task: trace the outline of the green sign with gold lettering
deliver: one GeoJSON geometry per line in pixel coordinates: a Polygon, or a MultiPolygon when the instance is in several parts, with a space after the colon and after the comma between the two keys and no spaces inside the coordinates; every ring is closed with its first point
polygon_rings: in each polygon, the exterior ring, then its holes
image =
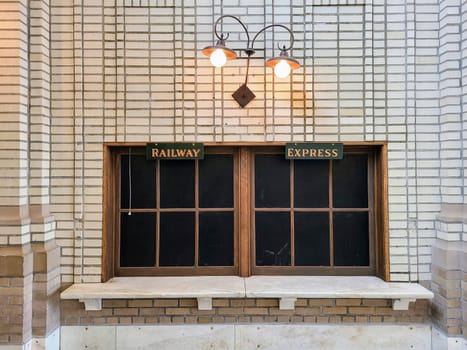
{"type": "Polygon", "coordinates": [[[287,143],[285,147],[285,158],[288,159],[316,160],[343,159],[343,145],[339,143],[287,143]]]}
{"type": "Polygon", "coordinates": [[[147,160],[164,159],[179,160],[200,159],[204,159],[204,145],[200,143],[148,143],[146,146],[146,156],[147,160]]]}

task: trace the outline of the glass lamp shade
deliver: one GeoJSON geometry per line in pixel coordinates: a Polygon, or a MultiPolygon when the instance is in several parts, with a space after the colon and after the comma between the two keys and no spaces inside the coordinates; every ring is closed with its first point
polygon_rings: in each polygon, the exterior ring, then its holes
{"type": "Polygon", "coordinates": [[[300,64],[294,59],[288,56],[287,52],[284,50],[282,50],[280,56],[269,59],[266,63],[267,66],[273,68],[275,73],[276,77],[280,78],[284,78],[288,77],[291,71],[296,69],[300,67],[300,64]]]}
{"type": "Polygon", "coordinates": [[[220,67],[224,66],[227,61],[227,57],[223,50],[221,49],[215,49],[210,56],[210,61],[212,65],[216,67],[220,67]]]}
{"type": "Polygon", "coordinates": [[[288,77],[291,71],[291,68],[289,64],[285,60],[281,60],[275,65],[274,70],[274,74],[279,78],[284,78],[288,77]]]}
{"type": "Polygon", "coordinates": [[[216,67],[221,67],[225,64],[227,60],[236,59],[238,55],[234,51],[230,49],[225,46],[225,40],[218,40],[216,44],[217,45],[205,47],[202,51],[203,54],[209,57],[212,64],[216,67]]]}

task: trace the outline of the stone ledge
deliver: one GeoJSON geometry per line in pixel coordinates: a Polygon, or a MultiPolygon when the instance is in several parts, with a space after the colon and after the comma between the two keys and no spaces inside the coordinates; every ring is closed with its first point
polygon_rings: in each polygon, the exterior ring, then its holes
{"type": "Polygon", "coordinates": [[[244,279],[236,276],[190,276],[188,277],[117,277],[112,279],[105,283],[94,283],[74,284],[60,294],[62,299],[78,299],[85,304],[86,310],[100,310],[102,306],[102,299],[137,299],[160,298],[196,298],[198,301],[198,308],[201,310],[208,310],[212,309],[212,298],[244,298],[245,294],[244,279]]]}
{"type": "Polygon", "coordinates": [[[116,277],[105,283],[96,283],[74,284],[60,294],[62,299],[77,299],[85,304],[85,310],[100,310],[102,306],[102,299],[116,299],[197,298],[199,310],[212,310],[212,298],[278,298],[280,310],[294,310],[296,298],[345,299],[357,298],[362,299],[392,299],[394,310],[408,310],[409,304],[417,299],[433,299],[433,293],[417,283],[405,283],[385,282],[377,277],[365,276],[255,276],[244,278],[233,276],[192,276],[188,277],[116,277]]]}
{"type": "Polygon", "coordinates": [[[433,293],[420,285],[416,283],[406,283],[386,282],[376,277],[368,276],[253,276],[245,279],[246,298],[277,298],[284,299],[284,306],[288,305],[287,309],[291,308],[291,302],[286,302],[285,299],[298,298],[323,298],[350,299],[354,298],[369,299],[393,299],[393,310],[408,310],[408,306],[409,302],[413,302],[417,299],[433,299],[433,293]]]}

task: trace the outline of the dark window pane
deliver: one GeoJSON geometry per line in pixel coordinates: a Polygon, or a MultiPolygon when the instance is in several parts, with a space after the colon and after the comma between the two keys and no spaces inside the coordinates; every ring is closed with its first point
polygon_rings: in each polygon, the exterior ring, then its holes
{"type": "Polygon", "coordinates": [[[131,208],[155,208],[156,204],[156,190],[155,186],[156,182],[155,173],[155,161],[147,161],[144,155],[131,155],[131,168],[129,165],[129,155],[121,155],[121,208],[130,208],[130,191],[131,193],[131,208]],[[131,174],[131,185],[130,182],[130,172],[131,174]]]}
{"type": "Polygon", "coordinates": [[[256,218],[255,222],[256,226],[256,266],[290,266],[290,213],[286,212],[256,212],[256,218]]]}
{"type": "Polygon", "coordinates": [[[160,251],[159,262],[160,266],[194,266],[194,261],[195,244],[194,239],[195,235],[194,222],[194,213],[160,213],[160,251]]]}
{"type": "Polygon", "coordinates": [[[340,213],[334,213],[334,258],[336,266],[369,266],[369,221],[367,212],[342,212],[340,213]]]}
{"type": "Polygon", "coordinates": [[[207,213],[199,213],[199,266],[233,266],[233,253],[234,249],[233,228],[234,223],[233,218],[233,212],[211,212],[207,213]]]}
{"type": "Polygon", "coordinates": [[[328,181],[329,176],[328,171],[329,165],[329,161],[321,160],[314,160],[310,161],[304,160],[294,160],[294,185],[295,207],[300,208],[318,208],[329,207],[329,190],[328,181]]]}
{"type": "Polygon", "coordinates": [[[295,265],[300,266],[330,266],[329,231],[329,213],[315,213],[295,212],[295,265]]]}
{"type": "Polygon", "coordinates": [[[337,160],[333,161],[333,199],[334,207],[339,208],[368,208],[368,155],[364,154],[344,154],[344,158],[341,160],[337,160]]]}
{"type": "Polygon", "coordinates": [[[163,161],[160,161],[160,204],[161,208],[193,208],[195,204],[195,163],[191,160],[167,160],[163,161]]]}
{"type": "Polygon", "coordinates": [[[194,266],[195,240],[194,213],[160,213],[160,257],[159,262],[160,266],[194,266]]]}
{"type": "Polygon", "coordinates": [[[120,267],[148,267],[155,266],[155,237],[156,231],[155,229],[156,213],[132,213],[132,215],[128,215],[128,213],[122,213],[120,220],[120,267]]]}
{"type": "Polygon", "coordinates": [[[230,154],[217,155],[212,154],[208,155],[205,155],[205,159],[199,161],[199,192],[200,208],[229,208],[233,207],[233,156],[230,154]]]}
{"type": "Polygon", "coordinates": [[[286,207],[290,207],[290,161],[286,160],[283,154],[279,155],[255,155],[255,204],[257,208],[286,207]]]}

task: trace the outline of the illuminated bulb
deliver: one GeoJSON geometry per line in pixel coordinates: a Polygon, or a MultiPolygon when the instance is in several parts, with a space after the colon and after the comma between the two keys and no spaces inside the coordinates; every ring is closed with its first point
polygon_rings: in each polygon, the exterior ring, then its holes
{"type": "Polygon", "coordinates": [[[284,60],[282,60],[277,64],[275,65],[274,70],[274,74],[275,74],[277,78],[284,78],[288,77],[291,71],[290,65],[284,60]]]}
{"type": "Polygon", "coordinates": [[[217,49],[211,54],[210,59],[210,60],[213,66],[217,67],[221,67],[226,64],[227,58],[225,54],[222,49],[217,49]]]}

